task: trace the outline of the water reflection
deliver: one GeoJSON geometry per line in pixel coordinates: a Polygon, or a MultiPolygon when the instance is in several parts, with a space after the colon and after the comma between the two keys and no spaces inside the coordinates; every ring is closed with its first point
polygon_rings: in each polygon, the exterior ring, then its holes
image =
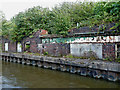
{"type": "Polygon", "coordinates": [[[34,88],[120,88],[120,85],[117,83],[110,82],[103,80],[98,80],[93,78],[81,76],[79,75],[67,73],[53,70],[46,69],[30,66],[23,65],[14,63],[6,62],[2,61],[3,79],[3,88],[10,87],[21,88],[19,87],[34,88]]]}
{"type": "Polygon", "coordinates": [[[0,90],[2,89],[2,61],[0,59],[0,90]]]}

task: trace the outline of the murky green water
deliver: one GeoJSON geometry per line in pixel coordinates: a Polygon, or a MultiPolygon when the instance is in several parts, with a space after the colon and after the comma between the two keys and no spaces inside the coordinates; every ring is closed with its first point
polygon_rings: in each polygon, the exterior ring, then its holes
{"type": "Polygon", "coordinates": [[[0,59],[0,90],[1,90],[2,86],[2,61],[0,59]]]}
{"type": "Polygon", "coordinates": [[[23,65],[21,64],[13,63],[2,61],[2,71],[3,79],[2,77],[3,82],[2,87],[5,88],[120,88],[120,84],[119,83],[109,82],[104,80],[100,80],[88,77],[81,76],[76,74],[72,74],[58,71],[46,69],[30,66],[23,65]]]}

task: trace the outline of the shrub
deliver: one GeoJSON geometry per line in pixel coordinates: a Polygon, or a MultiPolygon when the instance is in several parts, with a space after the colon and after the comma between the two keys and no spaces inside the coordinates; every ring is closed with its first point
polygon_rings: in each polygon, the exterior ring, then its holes
{"type": "Polygon", "coordinates": [[[44,52],[44,55],[48,55],[48,52],[44,52]]]}

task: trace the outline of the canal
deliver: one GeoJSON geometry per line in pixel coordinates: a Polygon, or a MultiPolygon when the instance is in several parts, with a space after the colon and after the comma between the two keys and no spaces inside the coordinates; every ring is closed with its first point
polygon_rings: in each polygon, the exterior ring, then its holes
{"type": "MultiPolygon", "coordinates": [[[[2,87],[5,88],[120,88],[120,83],[109,82],[101,79],[96,79],[88,77],[81,76],[76,74],[71,74],[66,72],[62,72],[54,70],[40,68],[38,67],[30,66],[14,63],[13,63],[2,61],[2,87]]],[[[0,72],[1,74],[1,69],[0,72]]]]}

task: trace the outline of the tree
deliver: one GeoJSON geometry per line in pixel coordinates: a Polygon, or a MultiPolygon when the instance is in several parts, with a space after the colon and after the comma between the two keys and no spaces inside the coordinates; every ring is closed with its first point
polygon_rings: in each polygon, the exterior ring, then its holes
{"type": "MultiPolygon", "coordinates": [[[[9,36],[9,38],[15,41],[19,41],[35,32],[40,29],[43,29],[48,30],[49,34],[53,34],[66,35],[68,34],[68,30],[74,28],[76,28],[78,23],[78,28],[80,27],[87,26],[94,27],[92,26],[96,25],[113,22],[119,22],[120,10],[120,1],[116,2],[81,2],[71,3],[65,2],[56,6],[50,10],[47,8],[43,8],[39,6],[34,7],[27,10],[23,12],[21,12],[15,16],[9,21],[8,21],[4,19],[2,20],[3,28],[2,26],[3,31],[3,35],[7,37],[9,36]]],[[[119,27],[119,23],[116,24],[117,29],[119,27]]]]}

